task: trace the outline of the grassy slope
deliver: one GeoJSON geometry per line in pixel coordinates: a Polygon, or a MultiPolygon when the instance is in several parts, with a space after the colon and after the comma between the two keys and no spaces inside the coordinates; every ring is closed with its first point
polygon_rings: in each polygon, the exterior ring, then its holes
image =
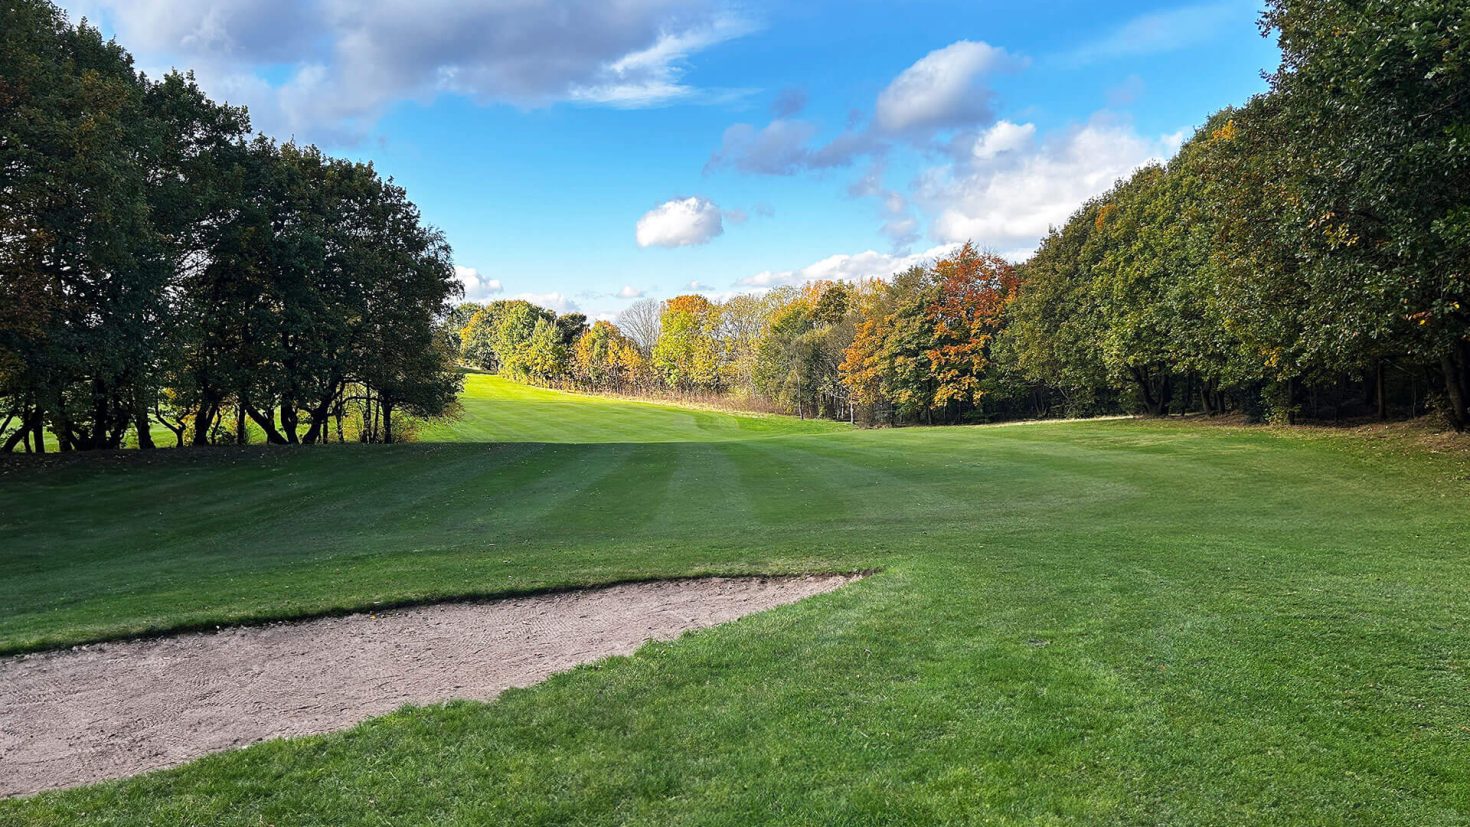
{"type": "Polygon", "coordinates": [[[569,673],[495,702],[406,710],[338,735],[270,743],[124,782],[0,804],[0,823],[601,823],[1268,822],[1457,823],[1470,817],[1470,611],[1466,476],[1453,460],[1336,438],[1132,422],[855,432],[815,424],[576,398],[471,377],[466,420],[425,437],[513,442],[181,454],[111,467],[79,463],[0,476],[0,608],[0,644],[13,649],[209,621],[303,613],[372,602],[689,573],[884,567],[884,573],[838,592],[569,673]]]}

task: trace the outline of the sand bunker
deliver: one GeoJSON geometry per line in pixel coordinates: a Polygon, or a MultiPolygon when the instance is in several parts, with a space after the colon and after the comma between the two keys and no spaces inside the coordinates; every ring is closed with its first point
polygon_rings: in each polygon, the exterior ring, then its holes
{"type": "Polygon", "coordinates": [[[714,578],[656,582],[482,603],[449,604],[140,641],[101,644],[0,660],[0,797],[117,778],[182,763],[209,753],[268,739],[338,730],[409,704],[425,704],[455,699],[489,700],[508,688],[530,685],[577,664],[630,653],[649,640],[662,640],[837,588],[852,579],[841,575],[785,578],[714,578]]]}

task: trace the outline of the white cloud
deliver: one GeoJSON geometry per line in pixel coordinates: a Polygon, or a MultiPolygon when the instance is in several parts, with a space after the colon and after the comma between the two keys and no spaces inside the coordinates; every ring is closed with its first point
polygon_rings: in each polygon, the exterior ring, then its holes
{"type": "Polygon", "coordinates": [[[1233,24],[1254,27],[1259,5],[1252,0],[1223,0],[1144,14],[1132,19],[1098,39],[1075,50],[1065,57],[1064,63],[1079,66],[1110,59],[1162,53],[1179,50],[1210,40],[1233,24]]]}
{"type": "Polygon", "coordinates": [[[706,163],[705,172],[728,166],[747,173],[788,176],[804,170],[819,170],[846,166],[862,157],[883,158],[896,136],[922,144],[938,131],[986,123],[992,119],[991,93],[983,82],[988,73],[1024,66],[1024,61],[984,42],[962,40],[929,53],[899,74],[876,98],[873,123],[862,127],[863,113],[854,111],[845,130],[825,143],[814,142],[820,131],[816,123],[791,117],[805,105],[804,92],[795,100],[780,100],[774,108],[777,117],[761,128],[749,123],[733,123],[722,135],[721,144],[706,163]]]}
{"type": "Polygon", "coordinates": [[[902,72],[878,96],[874,114],[878,128],[894,133],[947,128],[990,120],[991,93],[981,82],[988,73],[1015,63],[1005,50],[982,42],[962,40],[930,53],[902,72]]]}
{"type": "Polygon", "coordinates": [[[760,129],[746,123],[737,123],[727,128],[723,134],[720,147],[707,162],[706,171],[728,163],[743,172],[777,175],[789,175],[808,165],[811,154],[808,144],[817,132],[816,126],[806,121],[777,119],[760,129]]]}
{"type": "Polygon", "coordinates": [[[715,45],[744,35],[754,30],[754,26],[747,20],[731,14],[721,14],[706,24],[683,32],[663,33],[652,46],[626,55],[607,66],[596,82],[572,87],[570,97],[574,100],[632,108],[651,106],[695,96],[699,90],[680,83],[684,62],[691,55],[715,45]]]}
{"type": "Polygon", "coordinates": [[[697,196],[671,200],[652,209],[638,220],[636,227],[636,239],[639,247],[678,247],[704,244],[723,233],[722,213],[719,207],[709,200],[697,196]]]}
{"type": "Polygon", "coordinates": [[[616,293],[616,297],[622,299],[634,299],[643,297],[646,291],[636,288],[631,285],[625,285],[616,293]]]}
{"type": "Polygon", "coordinates": [[[687,289],[696,292],[704,291],[712,289],[712,286],[703,283],[696,279],[688,282],[687,289]]]}
{"type": "Polygon", "coordinates": [[[997,47],[975,41],[959,41],[923,57],[898,75],[877,97],[873,123],[862,127],[863,113],[854,112],[846,129],[825,143],[814,142],[820,131],[816,123],[789,117],[801,108],[792,104],[776,105],[777,117],[760,129],[750,123],[734,123],[723,132],[720,147],[712,154],[704,169],[708,172],[726,165],[746,173],[781,175],[846,166],[861,157],[883,158],[896,136],[921,144],[942,130],[988,123],[993,117],[990,106],[992,94],[983,82],[988,73],[1024,66],[1024,61],[997,47]]]}
{"type": "Polygon", "coordinates": [[[497,279],[486,279],[477,269],[455,265],[455,275],[464,286],[466,299],[472,301],[483,301],[495,295],[503,292],[502,283],[497,279]]]}
{"type": "Polygon", "coordinates": [[[68,10],[102,20],[137,55],[140,65],[194,68],[206,90],[217,98],[249,106],[257,127],[276,134],[346,141],[362,137],[391,105],[404,100],[428,101],[441,94],[461,95],[479,102],[534,107],[565,101],[632,108],[729,95],[731,90],[700,90],[682,81],[691,56],[754,30],[753,23],[729,10],[725,0],[577,0],[463,3],[452,0],[69,0],[68,10]]]}
{"type": "Polygon", "coordinates": [[[972,163],[933,168],[923,175],[914,198],[934,217],[930,232],[936,240],[950,243],[971,240],[984,247],[1002,250],[1019,257],[1030,253],[1049,228],[1061,225],[1085,200],[1106,190],[1115,182],[1148,162],[1166,160],[1178,146],[1176,135],[1150,139],[1140,135],[1127,123],[1099,116],[1025,152],[1014,150],[982,158],[978,152],[972,163]]]}
{"type": "Polygon", "coordinates": [[[256,62],[292,62],[311,48],[311,29],[318,24],[319,14],[313,4],[290,0],[73,0],[60,2],[74,21],[83,16],[115,26],[124,46],[141,54],[163,53],[172,55],[213,56],[256,62]]]}
{"type": "Polygon", "coordinates": [[[554,291],[550,292],[524,292],[516,294],[513,298],[523,300],[539,306],[553,310],[559,314],[575,312],[581,312],[578,304],[562,292],[554,291]]]}
{"type": "Polygon", "coordinates": [[[1030,123],[1019,125],[1003,120],[993,125],[976,139],[972,151],[973,157],[983,160],[993,159],[1000,155],[1016,151],[1028,147],[1036,131],[1035,125],[1030,123]]]}
{"type": "Polygon", "coordinates": [[[766,289],[787,285],[798,285],[817,280],[833,280],[858,281],[871,278],[886,279],[915,265],[928,263],[957,249],[957,244],[942,244],[920,252],[907,255],[888,254],[870,250],[854,254],[836,254],[795,270],[775,271],[764,271],[739,280],[738,286],[758,289],[766,289]]]}

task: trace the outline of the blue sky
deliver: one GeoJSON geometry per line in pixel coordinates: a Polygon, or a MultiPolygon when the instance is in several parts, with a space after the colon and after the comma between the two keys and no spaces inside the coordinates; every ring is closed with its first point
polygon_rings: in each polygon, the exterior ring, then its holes
{"type": "Polygon", "coordinates": [[[781,3],[710,0],[501,0],[485,3],[420,0],[75,0],[64,5],[118,37],[150,75],[174,66],[193,69],[211,96],[249,106],[257,129],[371,161],[406,187],[429,221],[446,231],[472,299],[524,296],[558,308],[609,317],[640,295],[662,298],[693,289],[716,295],[828,277],[882,276],[967,240],[1019,259],[1083,200],[1149,159],[1165,158],[1210,112],[1260,91],[1278,53],[1257,31],[1258,3],[1242,0],[1197,3],[915,0],[781,3]]]}

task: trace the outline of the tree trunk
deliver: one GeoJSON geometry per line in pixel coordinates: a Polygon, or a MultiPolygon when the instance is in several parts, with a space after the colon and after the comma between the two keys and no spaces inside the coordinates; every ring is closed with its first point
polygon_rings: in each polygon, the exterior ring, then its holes
{"type": "Polygon", "coordinates": [[[359,442],[373,442],[375,417],[373,402],[372,391],[370,387],[365,387],[363,400],[362,423],[359,435],[359,442]]]}
{"type": "Polygon", "coordinates": [[[308,411],[310,422],[306,435],[302,439],[303,444],[313,444],[319,441],[319,437],[324,430],[327,422],[327,411],[330,401],[326,401],[318,408],[308,411]]]}
{"type": "Polygon", "coordinates": [[[1156,410],[1156,404],[1150,379],[1145,370],[1131,365],[1129,370],[1140,391],[1145,410],[1150,414],[1154,414],[1156,410]]]}
{"type": "Polygon", "coordinates": [[[290,444],[299,444],[300,440],[297,432],[298,416],[294,400],[282,400],[280,411],[281,429],[284,434],[286,442],[290,444]]]}
{"type": "Polygon", "coordinates": [[[1455,431],[1464,432],[1467,426],[1467,398],[1470,398],[1470,390],[1466,386],[1465,369],[1460,363],[1459,353],[1452,353],[1441,358],[1441,366],[1450,407],[1448,418],[1455,431]]]}
{"type": "Polygon", "coordinates": [[[265,432],[269,444],[285,444],[286,440],[276,428],[270,409],[263,413],[255,409],[253,405],[245,404],[246,414],[265,432]]]}
{"type": "MultiPolygon", "coordinates": [[[[0,453],[11,453],[15,448],[19,444],[29,436],[31,424],[29,418],[23,416],[21,423],[17,430],[8,437],[0,448],[0,453]]],[[[8,427],[9,422],[5,423],[8,427]]]]}
{"type": "Polygon", "coordinates": [[[1376,414],[1378,419],[1382,421],[1388,419],[1388,410],[1385,386],[1385,361],[1380,358],[1376,364],[1374,383],[1376,414]]]}
{"type": "Polygon", "coordinates": [[[218,408],[212,401],[201,403],[194,419],[194,431],[191,444],[195,446],[207,445],[209,441],[209,433],[218,408]]]}
{"type": "Polygon", "coordinates": [[[151,450],[155,448],[151,433],[151,424],[147,409],[140,395],[135,392],[134,416],[139,450],[151,450]]]}
{"type": "Polygon", "coordinates": [[[152,450],[156,447],[151,434],[151,422],[146,412],[139,412],[137,416],[136,425],[138,448],[141,450],[152,450]]]}
{"type": "Polygon", "coordinates": [[[382,412],[383,422],[383,444],[392,444],[393,440],[392,425],[392,415],[393,407],[392,403],[385,400],[380,400],[380,408],[382,412]]]}

